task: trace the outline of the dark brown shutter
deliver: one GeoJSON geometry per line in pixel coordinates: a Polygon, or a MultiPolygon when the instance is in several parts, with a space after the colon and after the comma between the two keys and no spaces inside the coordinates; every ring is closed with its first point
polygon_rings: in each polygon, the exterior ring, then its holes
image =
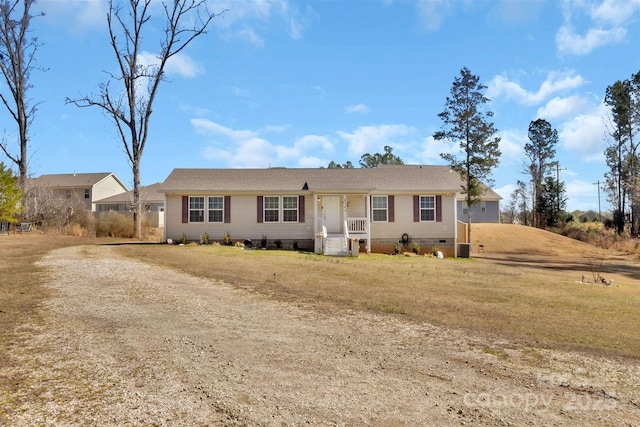
{"type": "Polygon", "coordinates": [[[442,197],[441,195],[437,195],[435,199],[436,207],[436,222],[442,222],[442,197]]]}
{"type": "Polygon", "coordinates": [[[413,212],[414,222],[420,222],[420,196],[413,195],[413,212]]]}
{"type": "Polygon", "coordinates": [[[188,223],[189,217],[189,197],[187,196],[182,196],[182,223],[188,223]]]}
{"type": "Polygon", "coordinates": [[[305,198],[304,194],[299,196],[298,205],[298,219],[299,223],[304,223],[305,221],[305,198]]]}
{"type": "Polygon", "coordinates": [[[257,196],[257,223],[263,223],[263,196],[257,196]]]}
{"type": "Polygon", "coordinates": [[[230,203],[231,196],[224,196],[224,223],[230,223],[231,221],[231,216],[230,218],[231,212],[231,201],[230,203]]]}
{"type": "Polygon", "coordinates": [[[393,195],[389,195],[388,198],[388,221],[390,222],[394,222],[394,197],[393,195]]]}

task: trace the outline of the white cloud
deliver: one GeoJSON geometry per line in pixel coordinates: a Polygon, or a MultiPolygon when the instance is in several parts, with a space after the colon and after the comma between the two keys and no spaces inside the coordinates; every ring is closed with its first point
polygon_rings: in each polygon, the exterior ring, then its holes
{"type": "MultiPolygon", "coordinates": [[[[171,57],[167,62],[165,70],[167,74],[179,75],[186,78],[193,78],[204,73],[203,67],[194,61],[188,56],[182,53],[179,53],[171,57]]],[[[143,50],[138,56],[138,61],[140,65],[147,67],[158,67],[160,62],[157,55],[143,50]]]]}
{"type": "Polygon", "coordinates": [[[186,78],[193,78],[204,73],[204,68],[184,53],[178,53],[170,58],[167,62],[166,67],[166,72],[169,74],[177,74],[186,78]]]}
{"type": "Polygon", "coordinates": [[[59,0],[57,1],[43,1],[35,4],[31,9],[36,11],[45,13],[44,18],[49,25],[62,27],[73,32],[83,32],[89,30],[93,31],[106,29],[106,19],[108,7],[108,2],[101,0],[86,0],[82,1],[70,0],[59,0]]]}
{"type": "Polygon", "coordinates": [[[562,129],[559,132],[559,140],[566,149],[580,156],[583,161],[603,161],[604,143],[604,139],[606,131],[603,121],[609,116],[609,109],[602,103],[597,107],[592,109],[590,112],[576,116],[564,124],[562,129]]]}
{"type": "Polygon", "coordinates": [[[640,2],[637,0],[606,0],[599,4],[595,4],[592,6],[591,15],[593,19],[599,22],[612,25],[621,25],[632,19],[640,8],[640,2]]]}
{"type": "MultiPolygon", "coordinates": [[[[575,210],[585,211],[588,210],[598,210],[598,188],[596,184],[592,182],[587,182],[580,180],[573,180],[571,181],[565,181],[566,186],[567,204],[567,210],[571,212],[575,210]]],[[[601,192],[601,200],[600,202],[602,211],[604,212],[608,206],[605,193],[601,192]]]]}
{"type": "MultiPolygon", "coordinates": [[[[199,133],[206,135],[208,146],[202,151],[202,155],[205,159],[221,163],[228,167],[253,168],[262,168],[270,166],[317,167],[329,163],[316,155],[324,153],[332,155],[335,151],[331,140],[325,136],[315,135],[306,135],[296,140],[290,145],[278,145],[261,136],[258,131],[233,129],[206,119],[192,119],[191,123],[199,133]]],[[[283,127],[267,126],[262,130],[266,131],[278,129],[282,132],[283,127]]]]}
{"type": "Polygon", "coordinates": [[[359,104],[347,106],[345,108],[345,112],[349,113],[353,113],[366,114],[370,112],[370,108],[366,105],[361,103],[359,104]]]}
{"type": "Polygon", "coordinates": [[[450,13],[451,5],[450,1],[446,0],[431,0],[429,1],[422,1],[416,2],[416,7],[420,21],[425,30],[430,31],[436,31],[440,29],[444,19],[444,15],[450,13]]]}
{"type": "Polygon", "coordinates": [[[626,26],[635,20],[637,12],[640,8],[640,2],[636,0],[606,0],[599,2],[571,1],[564,1],[563,6],[564,22],[556,34],[556,40],[557,52],[561,55],[587,55],[597,48],[623,41],[627,36],[628,32],[626,26]],[[576,29],[576,22],[586,21],[588,25],[583,29],[576,29]]]}
{"type": "Polygon", "coordinates": [[[517,187],[517,185],[513,184],[508,184],[498,188],[494,188],[494,191],[503,198],[501,205],[502,208],[505,208],[511,199],[511,196],[513,192],[517,187]]]}
{"type": "Polygon", "coordinates": [[[236,141],[242,140],[246,140],[254,138],[258,135],[256,132],[248,130],[234,130],[207,119],[196,118],[190,120],[191,124],[195,127],[198,132],[210,135],[222,135],[236,141]]]}
{"type": "Polygon", "coordinates": [[[626,37],[627,33],[626,29],[619,27],[608,29],[594,28],[590,28],[585,35],[580,35],[575,33],[573,28],[569,25],[561,26],[556,35],[556,44],[559,55],[573,55],[577,56],[586,55],[590,53],[597,48],[622,41],[626,37]]]}
{"type": "Polygon", "coordinates": [[[536,117],[548,120],[566,117],[574,114],[585,109],[588,104],[587,100],[577,95],[566,97],[564,98],[556,97],[548,101],[546,105],[538,109],[536,117]]]}
{"type": "Polygon", "coordinates": [[[522,87],[518,82],[512,81],[505,74],[495,76],[487,85],[487,97],[493,100],[500,97],[508,99],[512,99],[524,105],[533,105],[538,104],[546,99],[555,93],[575,89],[583,85],[585,81],[581,75],[577,74],[572,70],[562,72],[553,71],[548,73],[546,79],[535,92],[529,91],[522,87]]]}
{"type": "Polygon", "coordinates": [[[235,32],[236,37],[249,43],[257,47],[264,47],[265,43],[264,39],[257,35],[256,31],[251,27],[246,27],[242,29],[235,32]]]}
{"type": "Polygon", "coordinates": [[[363,154],[369,152],[381,152],[384,146],[387,145],[396,149],[403,137],[407,136],[414,132],[413,128],[401,124],[399,125],[363,126],[351,133],[340,131],[336,132],[340,137],[348,143],[348,153],[352,156],[357,156],[358,158],[363,154]]]}
{"type": "Polygon", "coordinates": [[[523,147],[528,141],[528,135],[518,130],[504,130],[499,133],[500,139],[499,146],[501,153],[500,161],[502,164],[509,163],[519,163],[522,161],[523,147]]]}
{"type": "Polygon", "coordinates": [[[251,96],[251,92],[247,89],[245,89],[239,88],[235,86],[231,86],[230,89],[234,96],[243,98],[247,98],[251,96]]]}
{"type": "Polygon", "coordinates": [[[425,164],[441,164],[443,161],[440,155],[442,153],[447,153],[456,154],[460,152],[459,144],[455,142],[435,140],[432,135],[424,139],[421,155],[420,163],[425,164]]]}

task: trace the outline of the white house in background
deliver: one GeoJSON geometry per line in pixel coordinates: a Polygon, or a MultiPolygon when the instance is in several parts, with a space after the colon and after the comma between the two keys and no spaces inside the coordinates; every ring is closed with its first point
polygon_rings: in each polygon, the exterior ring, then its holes
{"type": "MultiPolygon", "coordinates": [[[[480,202],[472,204],[471,209],[471,219],[472,223],[500,223],[500,202],[503,198],[490,188],[482,184],[484,188],[480,202]]],[[[469,208],[465,200],[465,194],[458,193],[457,210],[458,219],[465,222],[468,222],[468,218],[469,208]]]]}
{"type": "Polygon", "coordinates": [[[460,190],[460,177],[447,166],[385,166],[375,168],[337,169],[316,168],[312,169],[271,168],[267,169],[174,169],[161,186],[160,192],[164,194],[165,208],[165,221],[164,238],[179,241],[183,236],[190,241],[198,240],[207,232],[211,241],[221,241],[228,232],[232,241],[250,240],[259,246],[263,236],[271,247],[278,239],[284,247],[296,247],[325,254],[346,255],[350,246],[358,245],[358,251],[392,253],[397,242],[403,245],[405,251],[411,251],[414,243],[419,243],[422,252],[431,252],[435,246],[447,256],[457,256],[459,237],[464,239],[463,224],[459,224],[457,212],[457,197],[460,190]]]}
{"type": "MultiPolygon", "coordinates": [[[[144,218],[149,221],[151,226],[160,227],[164,227],[164,195],[158,191],[160,188],[161,183],[158,183],[147,186],[142,186],[140,190],[140,198],[142,205],[144,218]]],[[[133,213],[133,191],[128,191],[96,201],[96,212],[100,213],[109,212],[116,212],[127,215],[133,213]]]]}
{"type": "Polygon", "coordinates": [[[55,174],[41,175],[40,177],[30,180],[29,186],[43,188],[51,191],[60,198],[70,199],[75,198],[84,202],[85,206],[92,212],[96,212],[96,202],[102,199],[129,191],[126,185],[113,173],[104,172],[102,173],[89,173],[55,174]]]}

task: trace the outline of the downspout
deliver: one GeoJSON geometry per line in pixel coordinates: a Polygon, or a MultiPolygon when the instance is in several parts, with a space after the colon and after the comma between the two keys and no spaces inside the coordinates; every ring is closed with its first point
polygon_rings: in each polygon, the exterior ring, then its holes
{"type": "Polygon", "coordinates": [[[366,212],[365,212],[367,232],[367,241],[365,249],[367,254],[371,254],[371,225],[370,210],[371,212],[370,203],[370,193],[368,193],[364,196],[365,198],[365,207],[366,212]]]}
{"type": "Polygon", "coordinates": [[[315,236],[317,236],[319,231],[318,228],[318,196],[315,192],[311,194],[313,194],[314,216],[313,220],[314,224],[313,225],[314,247],[314,253],[320,253],[319,249],[317,247],[318,241],[318,237],[315,236]]]}
{"type": "Polygon", "coordinates": [[[166,242],[167,240],[167,213],[167,195],[168,194],[164,193],[164,208],[162,214],[164,217],[163,237],[163,241],[166,242]]]}
{"type": "Polygon", "coordinates": [[[453,193],[453,204],[454,210],[453,208],[454,216],[454,258],[458,258],[458,229],[457,208],[457,193],[453,193]]]}

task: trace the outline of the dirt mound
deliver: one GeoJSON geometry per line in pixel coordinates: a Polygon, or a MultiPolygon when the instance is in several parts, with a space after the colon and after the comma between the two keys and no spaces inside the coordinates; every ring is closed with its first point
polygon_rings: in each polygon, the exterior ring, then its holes
{"type": "Polygon", "coordinates": [[[589,256],[597,256],[603,250],[593,246],[576,240],[547,231],[527,226],[508,224],[479,224],[472,224],[472,249],[476,255],[480,256],[484,253],[498,255],[535,255],[566,259],[589,256]]]}

